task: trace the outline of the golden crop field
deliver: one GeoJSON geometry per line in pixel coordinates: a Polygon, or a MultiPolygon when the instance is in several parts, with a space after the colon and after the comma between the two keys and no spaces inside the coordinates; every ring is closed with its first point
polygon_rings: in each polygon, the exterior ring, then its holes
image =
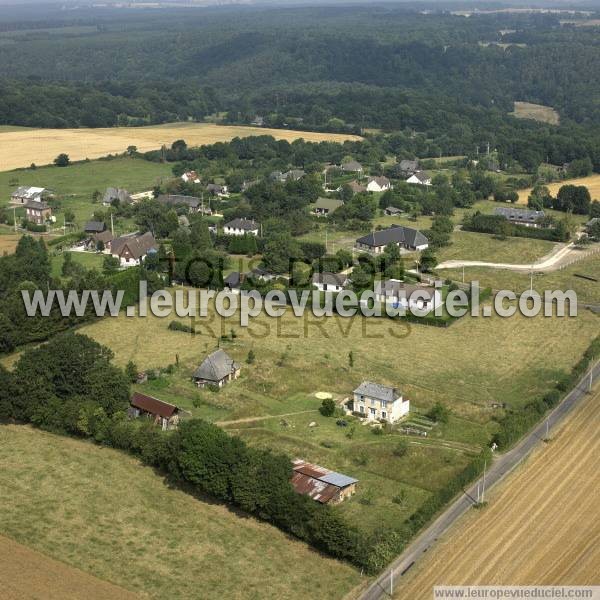
{"type": "Polygon", "coordinates": [[[359,136],[238,126],[224,126],[208,123],[176,123],[158,126],[93,129],[44,129],[0,130],[0,171],[4,171],[27,167],[34,163],[38,165],[50,164],[59,153],[67,153],[72,160],[92,159],[123,152],[131,145],[136,146],[139,151],[148,151],[172,144],[175,140],[182,139],[192,146],[228,141],[235,137],[244,137],[260,135],[271,135],[276,138],[292,141],[301,138],[310,141],[332,141],[359,140],[359,136]]]}
{"type": "Polygon", "coordinates": [[[559,115],[552,107],[525,102],[514,102],[514,111],[510,114],[516,118],[529,119],[554,125],[558,125],[560,120],[559,115]]]}
{"type": "MultiPolygon", "coordinates": [[[[586,186],[590,193],[592,199],[600,199],[600,174],[595,174],[590,176],[580,178],[564,180],[548,184],[547,186],[553,196],[555,196],[563,185],[567,185],[586,186]]],[[[528,198],[532,190],[531,188],[519,191],[519,198],[518,203],[523,204],[527,204],[528,198]]]]}
{"type": "Polygon", "coordinates": [[[492,492],[489,505],[482,512],[472,511],[434,548],[397,589],[397,599],[431,600],[433,585],[589,585],[598,583],[598,565],[600,561],[600,481],[596,458],[600,450],[600,438],[597,434],[600,423],[600,391],[585,398],[582,404],[556,432],[551,432],[551,442],[539,450],[504,483],[492,492]]]}

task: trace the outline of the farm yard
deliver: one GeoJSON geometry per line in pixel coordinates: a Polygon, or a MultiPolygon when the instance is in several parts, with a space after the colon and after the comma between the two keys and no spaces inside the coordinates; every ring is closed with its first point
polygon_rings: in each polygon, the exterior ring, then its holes
{"type": "Polygon", "coordinates": [[[521,406],[531,398],[544,393],[573,365],[599,330],[597,317],[585,311],[577,319],[465,318],[446,329],[400,323],[382,319],[298,319],[287,315],[278,320],[260,317],[247,329],[239,327],[236,320],[216,317],[195,321],[196,335],[169,329],[169,319],[109,318],[80,330],[114,350],[116,363],[123,366],[132,359],[141,370],[173,367],[136,388],[214,422],[256,446],[272,448],[346,473],[361,480],[356,496],[338,507],[365,530],[382,524],[399,525],[430,495],[461,469],[494,432],[493,416],[503,413],[492,405],[521,406]],[[344,427],[319,413],[318,391],[328,391],[338,402],[351,395],[353,389],[364,379],[396,386],[410,399],[416,425],[427,432],[426,438],[394,434],[374,435],[370,427],[349,421],[344,427]],[[217,344],[242,365],[240,378],[217,392],[197,389],[190,380],[191,373],[217,344]],[[425,416],[438,400],[451,409],[449,423],[434,424],[425,416]],[[408,440],[408,452],[400,459],[393,452],[402,439],[408,440]],[[251,365],[245,361],[251,349],[256,357],[251,365]],[[348,352],[353,351],[353,367],[349,365],[348,352]],[[551,367],[546,360],[547,354],[554,356],[551,367]]]}
{"type": "Polygon", "coordinates": [[[229,141],[235,137],[244,137],[256,135],[271,135],[276,138],[291,141],[300,138],[310,141],[332,141],[359,140],[358,136],[239,126],[226,126],[209,123],[174,123],[165,125],[142,127],[124,127],[100,129],[32,129],[0,130],[0,171],[28,167],[33,163],[39,166],[51,164],[58,154],[65,153],[73,160],[95,159],[112,154],[120,154],[125,152],[128,146],[135,146],[141,152],[157,149],[164,145],[170,146],[176,140],[183,139],[191,146],[196,146],[229,141]]]}
{"type": "Polygon", "coordinates": [[[433,585],[593,585],[598,583],[600,521],[596,518],[600,495],[596,457],[600,451],[600,439],[597,434],[600,423],[600,393],[596,392],[587,398],[558,430],[551,432],[551,442],[539,450],[488,495],[488,506],[480,511],[473,511],[464,517],[444,539],[440,539],[424,559],[406,576],[397,580],[395,599],[430,600],[433,585]]]}
{"type": "MultiPolygon", "coordinates": [[[[270,525],[239,515],[227,507],[172,488],[153,470],[120,452],[22,426],[2,426],[0,432],[0,499],[4,512],[0,533],[61,562],[63,577],[70,578],[70,566],[146,598],[200,599],[206,600],[262,598],[266,588],[273,597],[292,600],[313,597],[342,597],[361,582],[360,574],[349,566],[327,558],[285,535],[270,525]]],[[[19,600],[25,597],[49,598],[48,594],[35,595],[37,581],[50,576],[43,571],[48,568],[42,563],[36,579],[21,582],[19,600]]],[[[118,591],[113,594],[84,596],[93,600],[125,600],[133,595],[118,591]]]]}

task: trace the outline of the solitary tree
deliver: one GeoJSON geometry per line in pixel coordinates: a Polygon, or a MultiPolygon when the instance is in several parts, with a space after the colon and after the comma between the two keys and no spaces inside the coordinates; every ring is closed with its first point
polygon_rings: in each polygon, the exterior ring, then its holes
{"type": "Polygon", "coordinates": [[[65,153],[60,153],[54,160],[54,164],[59,167],[65,167],[69,165],[70,164],[70,160],[69,156],[65,153]]]}

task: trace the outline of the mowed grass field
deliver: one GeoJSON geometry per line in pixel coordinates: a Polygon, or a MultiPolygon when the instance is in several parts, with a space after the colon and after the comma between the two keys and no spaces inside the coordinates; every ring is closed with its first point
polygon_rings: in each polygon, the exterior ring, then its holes
{"type": "MultiPolygon", "coordinates": [[[[501,240],[492,235],[465,231],[455,231],[452,235],[452,244],[441,249],[437,254],[439,262],[450,260],[477,260],[493,262],[516,263],[520,264],[534,262],[552,251],[555,246],[553,242],[542,240],[512,237],[501,240]]],[[[446,271],[441,274],[444,276],[446,271]]]]}
{"type": "Polygon", "coordinates": [[[140,152],[157,149],[164,145],[170,146],[175,140],[183,139],[191,146],[196,146],[229,141],[235,137],[246,137],[256,135],[271,135],[276,138],[292,141],[301,138],[307,141],[342,141],[361,138],[350,135],[309,132],[238,126],[225,126],[208,123],[175,123],[159,126],[110,128],[100,129],[27,129],[0,131],[0,172],[25,167],[32,164],[43,165],[51,164],[58,154],[65,153],[73,160],[92,159],[125,152],[128,146],[136,146],[140,152]]]}
{"type": "MultiPolygon", "coordinates": [[[[600,200],[600,174],[595,174],[587,177],[572,179],[568,179],[548,184],[547,186],[553,196],[556,196],[561,187],[565,185],[569,185],[584,186],[588,188],[592,199],[600,200]]],[[[532,189],[529,188],[524,190],[519,191],[519,204],[527,204],[528,198],[531,193],[532,189]]]]}
{"type": "Polygon", "coordinates": [[[140,596],[122,588],[101,580],[3,536],[0,536],[0,577],[3,600],[25,600],[41,598],[45,600],[80,600],[84,597],[88,600],[134,600],[140,596]]]}
{"type": "Polygon", "coordinates": [[[433,585],[597,585],[600,560],[600,481],[598,476],[597,457],[600,450],[600,392],[594,395],[590,395],[561,428],[551,433],[551,442],[537,451],[528,461],[488,496],[489,505],[485,509],[469,513],[441,540],[427,554],[423,561],[405,576],[396,580],[396,599],[431,600],[433,585]]]}
{"type": "MultiPolygon", "coordinates": [[[[158,474],[123,453],[84,442],[53,435],[22,426],[2,426],[0,430],[0,501],[3,511],[0,533],[64,563],[138,594],[143,598],[202,599],[268,599],[341,598],[361,582],[360,574],[347,565],[326,558],[268,525],[237,514],[222,506],[169,487],[158,474]]],[[[22,590],[34,592],[37,582],[19,581],[22,590]]],[[[42,591],[37,595],[19,595],[18,599],[50,597],[42,591]]],[[[67,583],[70,571],[64,566],[63,573],[67,583]]],[[[38,577],[46,577],[43,564],[38,577]]]]}
{"type": "Polygon", "coordinates": [[[405,324],[385,319],[299,318],[287,315],[278,320],[259,316],[248,329],[239,327],[236,319],[209,318],[195,321],[197,336],[167,329],[171,318],[109,318],[80,330],[113,349],[117,363],[124,366],[130,359],[143,370],[177,365],[172,373],[138,386],[139,390],[187,409],[194,415],[216,422],[252,445],[271,448],[324,465],[360,479],[357,495],[337,508],[367,531],[379,526],[398,526],[434,492],[444,486],[490,438],[495,426],[493,417],[502,413],[491,404],[505,402],[514,408],[547,391],[578,359],[600,330],[599,317],[584,311],[578,318],[464,318],[447,329],[405,324]],[[365,379],[397,387],[410,399],[413,418],[425,414],[438,401],[448,406],[452,414],[448,424],[430,427],[427,438],[407,437],[397,432],[375,436],[369,427],[359,424],[342,427],[319,413],[316,392],[327,391],[341,402],[365,379]],[[240,378],[219,391],[198,390],[191,381],[193,371],[218,344],[242,365],[240,378]],[[400,458],[393,453],[400,439],[408,439],[410,451],[400,458]],[[252,365],[245,362],[251,348],[256,358],[252,365]],[[353,352],[353,366],[349,366],[349,351],[353,352]]]}
{"type": "MultiPolygon", "coordinates": [[[[573,290],[577,293],[579,302],[590,303],[600,303],[600,254],[596,253],[587,256],[560,270],[542,273],[538,272],[534,273],[533,286],[538,292],[542,293],[546,290],[573,290]]],[[[517,272],[499,269],[476,267],[465,267],[465,282],[478,281],[481,287],[491,287],[498,290],[507,289],[517,292],[522,292],[529,289],[531,282],[529,273],[517,272]]],[[[462,269],[445,269],[440,271],[441,275],[457,281],[462,281],[462,269]]]]}
{"type": "Polygon", "coordinates": [[[514,104],[514,110],[511,114],[517,118],[526,119],[530,119],[554,125],[558,125],[560,121],[559,113],[551,107],[527,102],[518,102],[517,100],[514,104]]]}

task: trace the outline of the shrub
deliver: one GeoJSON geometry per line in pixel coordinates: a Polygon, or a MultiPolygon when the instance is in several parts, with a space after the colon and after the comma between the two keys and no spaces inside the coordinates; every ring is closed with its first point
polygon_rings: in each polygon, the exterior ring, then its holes
{"type": "Polygon", "coordinates": [[[188,333],[197,333],[194,327],[190,325],[187,325],[179,321],[173,320],[168,324],[168,329],[174,331],[178,331],[188,333]]]}
{"type": "Polygon", "coordinates": [[[431,419],[436,422],[443,423],[448,423],[450,413],[447,407],[439,402],[437,402],[427,415],[431,419]]]}
{"type": "Polygon", "coordinates": [[[398,441],[398,442],[393,450],[393,454],[397,457],[401,457],[405,456],[408,452],[409,446],[407,442],[402,439],[398,441]]]}
{"type": "Polygon", "coordinates": [[[328,398],[323,400],[321,406],[319,410],[322,415],[326,417],[330,417],[334,415],[336,407],[335,403],[333,399],[328,398]]]}

